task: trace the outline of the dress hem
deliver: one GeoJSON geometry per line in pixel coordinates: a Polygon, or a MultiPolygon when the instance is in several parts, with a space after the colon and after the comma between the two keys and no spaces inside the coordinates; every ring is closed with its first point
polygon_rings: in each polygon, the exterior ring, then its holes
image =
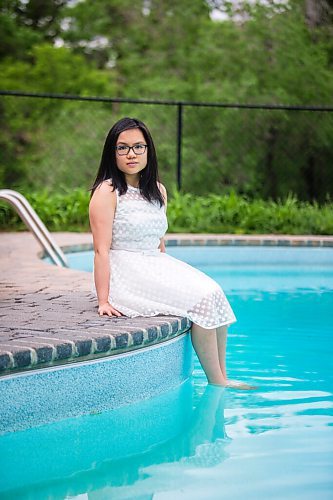
{"type": "Polygon", "coordinates": [[[217,324],[214,326],[209,326],[209,327],[201,325],[197,322],[194,321],[189,318],[192,323],[196,324],[201,327],[205,329],[212,330],[210,329],[215,329],[219,327],[226,326],[230,325],[238,321],[237,320],[237,319],[229,321],[227,321],[221,324],[217,324]]]}
{"type": "Polygon", "coordinates": [[[112,306],[113,307],[120,312],[120,313],[129,318],[138,318],[140,317],[144,318],[148,318],[158,316],[178,316],[183,317],[189,319],[192,323],[196,324],[201,327],[209,330],[224,326],[230,325],[238,321],[236,320],[238,319],[234,319],[230,321],[227,321],[221,324],[220,323],[215,325],[216,326],[210,326],[208,327],[198,323],[198,322],[192,320],[188,315],[184,314],[173,314],[160,312],[155,314],[149,314],[145,315],[141,314],[133,314],[129,315],[122,311],[121,309],[125,310],[124,309],[109,298],[109,302],[112,306]]]}

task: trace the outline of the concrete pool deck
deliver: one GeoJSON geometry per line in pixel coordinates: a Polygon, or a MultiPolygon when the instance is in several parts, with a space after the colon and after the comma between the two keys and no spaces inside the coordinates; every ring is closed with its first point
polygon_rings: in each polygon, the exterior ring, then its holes
{"type": "MultiPolygon", "coordinates": [[[[96,299],[90,291],[91,285],[91,274],[84,272],[55,266],[44,263],[40,258],[42,251],[40,245],[29,232],[0,233],[0,262],[1,278],[0,301],[0,376],[29,370],[100,358],[130,351],[165,341],[189,331],[191,324],[188,319],[174,316],[157,316],[149,318],[112,318],[98,316],[96,299]]],[[[333,236],[245,235],[169,234],[165,237],[169,245],[252,245],[316,246],[333,247],[333,236]]],[[[53,233],[56,242],[65,249],[86,249],[92,246],[92,236],[88,233],[53,233]]]]}

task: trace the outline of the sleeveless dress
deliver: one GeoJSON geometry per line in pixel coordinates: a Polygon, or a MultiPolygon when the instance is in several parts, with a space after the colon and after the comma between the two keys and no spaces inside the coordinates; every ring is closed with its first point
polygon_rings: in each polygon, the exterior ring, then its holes
{"type": "MultiPolygon", "coordinates": [[[[158,246],[168,227],[167,219],[164,206],[160,207],[158,202],[148,202],[141,194],[139,189],[128,185],[128,191],[121,197],[116,189],[117,203],[113,224],[112,241],[110,252],[110,278],[109,301],[112,306],[124,315],[132,318],[140,316],[171,315],[187,317],[193,322],[207,329],[211,329],[235,322],[236,318],[222,289],[213,279],[190,265],[159,250],[158,246]]],[[[95,285],[92,290],[96,293],[95,285]]]]}

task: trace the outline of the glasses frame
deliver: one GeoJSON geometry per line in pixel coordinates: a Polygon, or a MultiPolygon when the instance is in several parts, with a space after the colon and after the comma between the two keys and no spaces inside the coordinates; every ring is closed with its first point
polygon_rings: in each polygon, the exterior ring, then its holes
{"type": "Polygon", "coordinates": [[[146,145],[148,144],[140,144],[142,143],[132,146],[128,146],[122,145],[122,147],[127,149],[126,153],[122,153],[120,154],[118,149],[119,145],[115,146],[116,154],[117,152],[118,156],[127,156],[130,152],[131,149],[136,157],[137,155],[141,156],[141,155],[145,154],[146,151],[148,146],[146,145]],[[138,146],[144,146],[144,150],[142,153],[138,153],[134,151],[134,148],[138,146]]]}

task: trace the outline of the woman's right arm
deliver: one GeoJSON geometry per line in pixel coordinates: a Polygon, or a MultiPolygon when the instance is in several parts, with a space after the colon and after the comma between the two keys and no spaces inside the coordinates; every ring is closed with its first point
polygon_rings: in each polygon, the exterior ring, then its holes
{"type": "Polygon", "coordinates": [[[114,309],[108,302],[109,295],[110,273],[110,264],[109,255],[112,239],[112,230],[114,215],[116,207],[116,192],[112,191],[112,187],[108,182],[104,181],[95,191],[90,201],[89,208],[89,213],[90,225],[93,237],[94,251],[94,277],[98,300],[98,311],[100,315],[106,314],[110,316],[114,315],[121,316],[121,313],[114,309]]]}

